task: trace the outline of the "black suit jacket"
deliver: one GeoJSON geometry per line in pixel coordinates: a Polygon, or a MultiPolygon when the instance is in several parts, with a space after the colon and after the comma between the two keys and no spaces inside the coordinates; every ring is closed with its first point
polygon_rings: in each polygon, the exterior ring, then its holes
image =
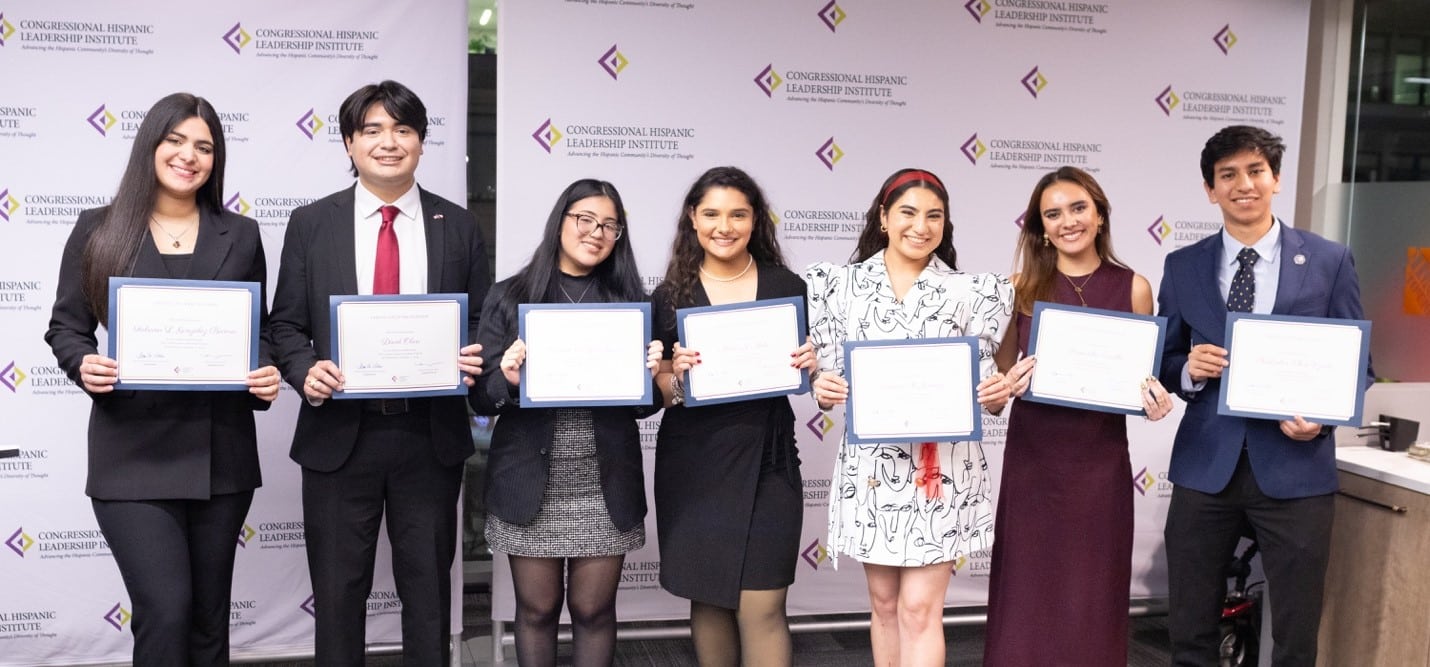
{"type": "MultiPolygon", "coordinates": [[[[301,393],[308,370],[319,360],[332,358],[329,296],[358,294],[354,234],[355,185],[292,211],[286,232],[269,331],[276,360],[285,380],[301,393]]],[[[469,297],[469,340],[476,340],[480,305],[491,283],[485,248],[473,216],[466,209],[422,189],[420,195],[426,240],[429,293],[466,293],[469,297]]],[[[328,400],[318,407],[302,402],[289,456],[303,467],[328,473],[341,467],[349,457],[358,435],[361,405],[359,400],[328,400]]],[[[459,463],[475,452],[466,407],[460,395],[415,399],[429,403],[430,424],[426,437],[437,459],[446,466],[459,463]]]]}
{"type": "MultiPolygon", "coordinates": [[[[486,476],[485,502],[490,513],[511,524],[528,525],[536,518],[546,488],[549,465],[548,460],[554,431],[553,408],[521,408],[517,386],[509,384],[498,367],[504,351],[517,338],[518,322],[500,309],[502,297],[511,279],[496,284],[483,305],[481,328],[477,341],[482,344],[484,374],[469,397],[477,414],[500,415],[493,432],[486,476]]],[[[646,510],[640,434],[636,420],[657,412],[664,401],[660,392],[655,389],[651,405],[591,408],[600,482],[609,515],[618,530],[624,532],[643,522],[646,510]]]]}
{"type": "MultiPolygon", "coordinates": [[[[88,496],[106,500],[207,499],[210,495],[251,490],[261,484],[252,411],[268,409],[269,403],[243,391],[206,392],[117,391],[89,395],[93,398],[88,429],[88,496]]],[[[89,307],[82,284],[83,255],[87,241],[105,214],[105,208],[82,211],[63,251],[52,317],[45,337],[64,373],[80,387],[80,368],[84,355],[97,353],[96,317],[89,307]]],[[[257,222],[226,211],[216,212],[203,209],[188,279],[256,282],[266,286],[266,263],[257,222]]],[[[151,278],[171,278],[156,247],[146,236],[127,276],[151,278]]],[[[259,366],[272,364],[267,346],[260,340],[259,366]]],[[[266,288],[260,288],[260,296],[266,298],[266,288]]]]}

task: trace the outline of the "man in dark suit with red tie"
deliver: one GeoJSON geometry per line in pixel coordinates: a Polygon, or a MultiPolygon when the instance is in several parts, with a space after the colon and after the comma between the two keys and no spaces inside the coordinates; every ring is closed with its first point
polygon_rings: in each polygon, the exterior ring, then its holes
{"type": "MultiPolygon", "coordinates": [[[[332,360],[329,295],[467,293],[469,300],[468,341],[476,338],[480,305],[491,282],[486,252],[474,219],[464,208],[420,188],[414,179],[427,129],[427,111],[419,98],[401,83],[386,81],[359,88],[341,104],[339,123],[357,184],[293,211],[286,232],[270,323],[274,353],[285,379],[304,395],[290,454],[302,467],[302,490],[307,552],[316,613],[315,651],[318,665],[361,665],[364,659],[366,603],[371,587],[379,525],[386,514],[396,588],[402,603],[403,654],[407,664],[438,665],[446,661],[451,593],[449,574],[456,546],[458,497],[464,460],[474,451],[464,397],[330,400],[345,378],[332,360]]],[[[479,344],[457,350],[462,371],[473,376],[481,372],[479,344]]]]}
{"type": "MultiPolygon", "coordinates": [[[[1220,611],[1226,583],[1225,570],[1245,525],[1250,525],[1259,544],[1270,592],[1275,665],[1314,665],[1337,477],[1332,429],[1299,417],[1285,421],[1218,415],[1220,381],[1230,363],[1224,335],[1228,311],[1324,318],[1363,319],[1358,280],[1350,252],[1345,246],[1281,223],[1271,212],[1272,198],[1280,189],[1280,164],[1285,147],[1280,138],[1253,126],[1228,126],[1209,139],[1202,152],[1201,166],[1207,198],[1221,209],[1224,222],[1221,232],[1167,256],[1159,294],[1159,314],[1168,320],[1160,381],[1186,399],[1187,409],[1176,434],[1169,473],[1174,488],[1165,529],[1170,595],[1169,625],[1175,666],[1217,666],[1220,611]]],[[[1361,390],[1368,387],[1374,375],[1366,375],[1361,390]]]]}

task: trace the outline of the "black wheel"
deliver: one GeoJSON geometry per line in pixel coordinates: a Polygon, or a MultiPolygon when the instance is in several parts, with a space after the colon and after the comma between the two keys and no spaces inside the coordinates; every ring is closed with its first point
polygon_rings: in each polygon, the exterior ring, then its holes
{"type": "Polygon", "coordinates": [[[1224,621],[1220,625],[1219,667],[1254,667],[1258,664],[1259,652],[1258,640],[1255,629],[1249,623],[1233,621],[1224,621]]]}

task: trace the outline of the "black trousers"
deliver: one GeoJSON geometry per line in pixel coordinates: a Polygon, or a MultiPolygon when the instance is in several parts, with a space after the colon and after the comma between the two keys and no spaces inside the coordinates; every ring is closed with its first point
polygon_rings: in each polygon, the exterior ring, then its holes
{"type": "Polygon", "coordinates": [[[429,426],[426,411],[397,415],[363,414],[358,440],[348,461],[338,470],[325,473],[304,468],[302,490],[308,563],[314,593],[316,665],[323,666],[359,666],[364,664],[367,600],[372,588],[375,552],[382,518],[386,514],[396,591],[402,603],[402,629],[404,664],[442,666],[449,652],[450,576],[458,531],[456,512],[463,466],[443,466],[436,460],[426,436],[429,426]]]}
{"type": "Polygon", "coordinates": [[[1244,452],[1226,489],[1215,495],[1180,487],[1174,488],[1165,530],[1170,592],[1169,626],[1174,666],[1217,666],[1220,612],[1226,589],[1226,567],[1231,561],[1244,524],[1250,523],[1261,551],[1262,565],[1272,597],[1273,666],[1278,667],[1314,667],[1335,500],[1332,494],[1292,499],[1269,498],[1260,491],[1244,452]]]}
{"type": "Polygon", "coordinates": [[[114,557],[130,598],[134,643],[133,660],[135,665],[229,665],[229,611],[234,560],[238,537],[253,497],[253,491],[239,493],[215,496],[208,500],[92,501],[93,511],[114,557]]]}

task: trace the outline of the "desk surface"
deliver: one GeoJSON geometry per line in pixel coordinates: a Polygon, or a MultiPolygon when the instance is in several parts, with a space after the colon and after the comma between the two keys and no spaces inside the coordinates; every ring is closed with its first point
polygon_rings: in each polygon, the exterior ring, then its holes
{"type": "Polygon", "coordinates": [[[1352,473],[1430,495],[1430,463],[1412,459],[1403,452],[1391,452],[1360,445],[1336,447],[1337,465],[1341,471],[1352,473]]]}

